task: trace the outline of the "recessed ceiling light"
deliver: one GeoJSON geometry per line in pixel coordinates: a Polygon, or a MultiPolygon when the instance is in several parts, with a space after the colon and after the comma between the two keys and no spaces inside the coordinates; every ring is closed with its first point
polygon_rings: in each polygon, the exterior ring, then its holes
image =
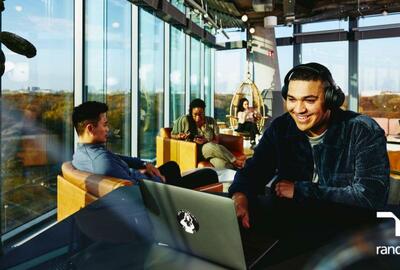
{"type": "Polygon", "coordinates": [[[253,34],[255,33],[255,28],[253,27],[252,26],[249,30],[250,33],[253,34]]]}
{"type": "Polygon", "coordinates": [[[242,15],[241,19],[243,22],[247,22],[248,21],[248,17],[245,13],[244,15],[242,15]]]}

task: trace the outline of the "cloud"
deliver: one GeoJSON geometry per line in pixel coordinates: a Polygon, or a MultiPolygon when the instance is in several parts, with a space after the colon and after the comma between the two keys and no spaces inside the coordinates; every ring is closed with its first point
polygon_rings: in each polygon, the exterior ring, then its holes
{"type": "Polygon", "coordinates": [[[69,19],[61,18],[52,18],[36,16],[28,16],[28,21],[32,22],[33,29],[30,31],[40,33],[46,32],[46,37],[50,32],[51,36],[51,39],[58,38],[65,39],[66,37],[73,38],[73,18],[69,19]]]}

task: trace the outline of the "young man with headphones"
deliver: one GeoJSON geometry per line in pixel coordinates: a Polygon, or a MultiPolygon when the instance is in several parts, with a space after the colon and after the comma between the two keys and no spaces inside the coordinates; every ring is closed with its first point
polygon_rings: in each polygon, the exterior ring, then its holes
{"type": "Polygon", "coordinates": [[[307,63],[295,67],[286,74],[282,94],[286,102],[287,113],[275,119],[264,133],[251,159],[247,160],[244,168],[237,172],[229,192],[235,202],[236,212],[244,228],[251,228],[258,225],[259,218],[268,226],[272,226],[282,233],[290,230],[314,232],[319,230],[324,233],[344,229],[349,226],[377,218],[375,210],[384,207],[387,200],[389,185],[389,166],[384,132],[375,121],[367,116],[350,111],[344,111],[340,108],[345,98],[344,94],[334,81],[330,72],[325,66],[317,63],[307,63]],[[271,196],[265,196],[266,186],[272,179],[277,179],[271,186],[271,196]]]}

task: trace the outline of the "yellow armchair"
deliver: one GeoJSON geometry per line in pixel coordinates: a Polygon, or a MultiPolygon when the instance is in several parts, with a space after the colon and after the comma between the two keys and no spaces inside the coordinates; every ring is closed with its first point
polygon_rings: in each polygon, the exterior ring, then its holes
{"type": "MultiPolygon", "coordinates": [[[[157,167],[169,161],[174,161],[178,163],[183,172],[200,167],[213,167],[211,163],[207,161],[198,161],[197,147],[195,143],[181,140],[171,139],[171,128],[162,128],[156,139],[156,147],[157,167]]],[[[219,143],[223,145],[237,157],[244,156],[243,137],[225,134],[219,134],[219,143]]]]}
{"type": "MultiPolygon", "coordinates": [[[[76,212],[110,192],[122,186],[130,186],[134,184],[133,182],[129,180],[100,175],[95,174],[78,170],[74,168],[71,162],[65,162],[62,166],[62,176],[58,174],[57,183],[57,221],[60,221],[76,212]]],[[[222,192],[223,188],[222,183],[213,183],[215,184],[206,185],[194,189],[198,191],[222,192]]]]}

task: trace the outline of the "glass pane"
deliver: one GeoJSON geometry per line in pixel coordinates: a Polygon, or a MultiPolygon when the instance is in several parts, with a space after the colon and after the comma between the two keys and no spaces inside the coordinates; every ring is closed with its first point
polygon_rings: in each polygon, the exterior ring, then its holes
{"type": "Polygon", "coordinates": [[[333,30],[342,29],[346,31],[348,30],[348,21],[340,20],[335,20],[333,21],[317,22],[313,23],[303,24],[302,27],[302,32],[325,31],[328,30],[333,30]]]}
{"type": "Polygon", "coordinates": [[[205,57],[204,64],[205,62],[204,69],[205,67],[204,74],[204,81],[205,93],[206,113],[209,116],[211,113],[211,102],[212,98],[211,85],[211,48],[205,46],[205,57]]]}
{"type": "Polygon", "coordinates": [[[185,113],[185,34],[180,30],[172,26],[170,34],[171,35],[170,56],[170,120],[170,126],[172,126],[174,120],[185,113]]]}
{"type": "Polygon", "coordinates": [[[360,94],[359,107],[359,111],[374,117],[395,118],[400,118],[400,53],[398,49],[400,45],[400,38],[395,38],[376,39],[366,40],[359,41],[359,90],[360,94]]]}
{"type": "Polygon", "coordinates": [[[246,50],[244,49],[237,50],[217,51],[215,55],[215,69],[216,76],[214,100],[214,116],[217,121],[225,122],[229,125],[229,119],[225,116],[229,114],[230,104],[233,97],[234,93],[244,79],[247,71],[246,50]]]}
{"type": "Polygon", "coordinates": [[[346,100],[343,106],[345,108],[347,108],[348,83],[348,42],[327,42],[323,43],[302,44],[302,63],[317,62],[324,65],[331,71],[333,78],[338,86],[342,89],[346,96],[346,100]]]}
{"type": "Polygon", "coordinates": [[[106,100],[110,110],[107,114],[111,133],[107,145],[110,150],[114,152],[126,155],[130,155],[131,119],[131,111],[130,107],[131,101],[130,87],[131,61],[131,6],[132,4],[127,1],[118,2],[112,1],[107,1],[107,47],[106,55],[107,59],[106,86],[106,100]]]}
{"type": "Polygon", "coordinates": [[[185,13],[185,11],[184,0],[171,0],[172,5],[173,5],[177,8],[183,13],[185,13]]]}
{"type": "Polygon", "coordinates": [[[200,98],[201,93],[200,90],[200,42],[193,38],[191,38],[191,42],[190,59],[191,63],[190,64],[190,100],[192,100],[196,98],[200,98]]]}
{"type": "Polygon", "coordinates": [[[359,21],[359,25],[360,27],[369,26],[381,25],[392,24],[396,24],[400,22],[400,14],[398,13],[396,14],[392,14],[385,16],[381,15],[375,16],[370,16],[363,18],[362,17],[359,21]]]}
{"type": "Polygon", "coordinates": [[[2,14],[2,30],[12,32],[29,40],[37,49],[37,55],[30,59],[12,52],[6,48],[2,46],[6,59],[6,71],[2,78],[1,101],[1,187],[2,203],[1,220],[2,234],[43,214],[56,207],[56,181],[62,162],[72,158],[73,133],[71,119],[73,103],[73,1],[66,0],[54,1],[25,0],[23,4],[12,1],[5,1],[5,10],[2,14]]]}
{"type": "Polygon", "coordinates": [[[85,0],[85,25],[84,68],[84,101],[94,101],[105,102],[105,76],[106,64],[105,62],[106,58],[105,54],[106,44],[106,30],[104,26],[106,21],[105,11],[106,7],[106,3],[105,0],[99,0],[97,1],[85,0]]]}
{"type": "Polygon", "coordinates": [[[284,83],[284,79],[287,73],[293,66],[293,46],[278,46],[277,49],[278,57],[279,69],[280,75],[281,85],[282,87],[284,83]]]}
{"type": "Polygon", "coordinates": [[[225,36],[222,32],[218,32],[218,34],[216,34],[216,41],[217,43],[230,42],[234,41],[247,40],[246,33],[246,31],[243,31],[239,29],[234,28],[230,28],[228,29],[224,29],[229,38],[229,39],[225,37],[225,36]]]}
{"type": "Polygon", "coordinates": [[[164,48],[164,24],[161,20],[141,9],[139,15],[139,33],[140,37],[139,46],[139,132],[139,156],[144,159],[154,159],[156,154],[155,151],[155,139],[159,130],[163,125],[163,60],[164,56],[163,52],[164,48]]]}
{"type": "Polygon", "coordinates": [[[274,26],[275,32],[275,37],[278,38],[285,37],[289,37],[293,36],[293,27],[291,26],[276,26],[275,28],[274,26]]]}

